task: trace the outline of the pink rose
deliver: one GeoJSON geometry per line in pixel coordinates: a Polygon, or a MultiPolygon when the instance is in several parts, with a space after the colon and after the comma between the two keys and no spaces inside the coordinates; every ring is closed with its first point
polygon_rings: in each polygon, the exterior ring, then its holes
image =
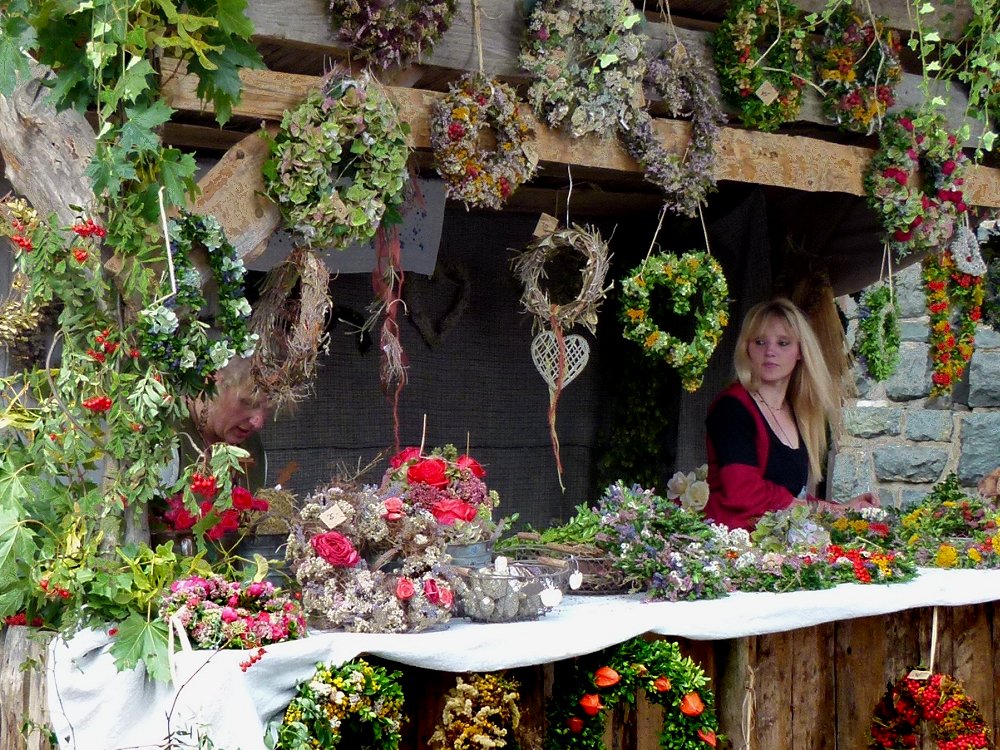
{"type": "Polygon", "coordinates": [[[405,601],[413,597],[415,593],[415,588],[412,581],[406,577],[401,577],[397,583],[395,592],[398,599],[405,601]]]}
{"type": "Polygon", "coordinates": [[[238,510],[250,510],[253,503],[253,496],[246,488],[236,486],[232,490],[232,507],[238,510]]]}
{"type": "Polygon", "coordinates": [[[405,515],[403,501],[398,497],[390,497],[383,501],[383,509],[382,516],[388,521],[396,521],[402,519],[405,515]]]}
{"type": "Polygon", "coordinates": [[[953,160],[949,159],[942,164],[941,170],[944,175],[950,175],[954,172],[957,167],[957,163],[953,160]]]}
{"type": "Polygon", "coordinates": [[[439,602],[440,606],[450,609],[453,603],[453,592],[447,586],[439,587],[439,602]]]}
{"type": "Polygon", "coordinates": [[[448,526],[452,525],[456,520],[471,521],[476,515],[476,508],[472,505],[457,498],[449,497],[436,502],[431,508],[432,513],[440,524],[448,526]]]}
{"type": "Polygon", "coordinates": [[[221,613],[221,618],[223,622],[230,623],[234,622],[238,619],[238,615],[232,607],[227,606],[222,608],[221,613]]]}
{"type": "Polygon", "coordinates": [[[390,459],[390,465],[392,469],[398,469],[407,462],[413,459],[419,458],[420,454],[420,449],[417,447],[407,447],[390,459]]]}
{"type": "Polygon", "coordinates": [[[449,480],[446,475],[447,463],[441,458],[430,458],[411,465],[407,471],[407,480],[411,483],[423,483],[436,488],[442,488],[448,485],[449,480]]]}
{"type": "Polygon", "coordinates": [[[263,582],[253,582],[248,586],[247,591],[248,595],[255,598],[261,596],[265,592],[266,588],[263,582]]]}
{"type": "Polygon", "coordinates": [[[486,473],[480,463],[471,457],[463,454],[464,455],[459,456],[456,462],[459,467],[470,470],[473,475],[478,478],[482,478],[486,476],[486,473]]]}
{"type": "Polygon", "coordinates": [[[342,533],[331,531],[314,537],[309,541],[317,555],[334,567],[354,567],[360,562],[360,555],[349,540],[342,533]]]}
{"type": "Polygon", "coordinates": [[[432,578],[424,580],[423,591],[425,596],[431,604],[438,604],[440,601],[440,590],[437,581],[432,578]]]}

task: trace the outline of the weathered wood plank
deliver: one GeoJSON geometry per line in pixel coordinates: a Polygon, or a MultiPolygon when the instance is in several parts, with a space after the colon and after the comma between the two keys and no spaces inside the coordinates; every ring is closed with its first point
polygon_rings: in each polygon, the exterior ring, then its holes
{"type": "Polygon", "coordinates": [[[829,708],[835,704],[834,680],[830,678],[834,671],[834,624],[827,624],[798,631],[792,642],[792,667],[789,688],[792,722],[790,750],[836,750],[836,725],[834,713],[829,708]]]}
{"type": "Polygon", "coordinates": [[[793,725],[791,706],[793,693],[798,689],[793,680],[793,645],[798,633],[784,632],[756,637],[755,674],[755,693],[753,697],[754,725],[752,748],[773,748],[788,747],[793,725]]]}
{"type": "Polygon", "coordinates": [[[952,675],[964,683],[967,693],[980,706],[987,726],[994,726],[996,718],[996,677],[991,670],[984,668],[985,657],[992,652],[992,636],[987,613],[988,605],[949,608],[950,621],[948,629],[940,633],[952,643],[952,675]]]}
{"type": "Polygon", "coordinates": [[[838,748],[867,748],[872,711],[884,692],[886,656],[885,617],[868,617],[837,622],[835,626],[835,650],[834,667],[837,676],[836,695],[836,732],[838,748]]]}
{"type": "Polygon", "coordinates": [[[52,635],[33,628],[18,626],[0,627],[0,747],[4,750],[50,750],[47,733],[49,724],[45,670],[47,647],[52,635]],[[22,735],[22,727],[26,723],[28,727],[27,736],[22,735]]]}
{"type": "Polygon", "coordinates": [[[727,736],[736,750],[748,747],[751,741],[752,729],[749,733],[744,730],[745,710],[753,711],[752,696],[755,689],[755,676],[751,668],[751,660],[755,649],[753,645],[755,638],[730,639],[719,644],[718,679],[715,686],[716,690],[717,707],[721,732],[727,736]],[[749,693],[751,698],[746,707],[744,702],[749,693]]]}

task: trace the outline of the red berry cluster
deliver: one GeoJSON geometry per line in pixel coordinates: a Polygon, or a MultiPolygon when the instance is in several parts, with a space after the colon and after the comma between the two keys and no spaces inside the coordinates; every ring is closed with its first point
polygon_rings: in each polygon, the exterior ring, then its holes
{"type": "Polygon", "coordinates": [[[28,237],[18,234],[16,234],[11,237],[11,241],[26,252],[30,252],[34,249],[31,241],[28,237]]]}
{"type": "Polygon", "coordinates": [[[57,598],[68,599],[71,595],[67,589],[59,586],[51,586],[48,578],[44,578],[40,581],[39,586],[46,594],[50,598],[57,598]]]}
{"type": "Polygon", "coordinates": [[[72,231],[81,237],[87,237],[96,236],[103,239],[106,235],[106,230],[95,223],[91,217],[84,221],[76,223],[72,227],[72,231]]]}
{"type": "Polygon", "coordinates": [[[87,399],[82,402],[83,407],[95,413],[104,413],[111,409],[113,402],[108,396],[101,396],[97,396],[87,399]]]}
{"type": "MultiPolygon", "coordinates": [[[[28,626],[27,614],[22,611],[12,615],[10,615],[4,618],[4,624],[18,626],[28,626]]],[[[33,627],[40,627],[43,623],[42,618],[36,616],[31,620],[30,625],[33,627]]]]}
{"type": "Polygon", "coordinates": [[[89,253],[85,248],[77,247],[72,250],[72,253],[77,262],[83,264],[89,257],[89,253]]]}
{"type": "Polygon", "coordinates": [[[203,475],[199,473],[193,474],[190,487],[192,492],[207,499],[213,499],[217,491],[217,485],[215,477],[211,475],[203,475]]]}
{"type": "Polygon", "coordinates": [[[266,652],[265,648],[261,647],[256,653],[250,655],[249,659],[240,663],[241,671],[245,673],[249,668],[262,659],[266,652]]]}

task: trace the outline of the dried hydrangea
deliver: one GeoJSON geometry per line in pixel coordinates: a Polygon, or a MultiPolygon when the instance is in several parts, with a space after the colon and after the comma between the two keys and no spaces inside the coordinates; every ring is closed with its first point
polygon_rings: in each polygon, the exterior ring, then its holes
{"type": "Polygon", "coordinates": [[[352,54],[383,69],[393,65],[401,65],[431,47],[449,27],[456,8],[455,0],[442,0],[438,2],[417,2],[410,0],[389,3],[378,0],[331,0],[329,7],[336,20],[335,24],[341,38],[350,44],[352,54]]]}

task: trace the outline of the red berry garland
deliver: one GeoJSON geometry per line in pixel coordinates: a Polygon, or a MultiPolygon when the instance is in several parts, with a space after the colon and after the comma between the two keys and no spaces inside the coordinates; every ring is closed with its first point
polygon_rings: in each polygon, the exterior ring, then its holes
{"type": "Polygon", "coordinates": [[[985,293],[983,278],[959,272],[950,251],[928,256],[923,262],[923,273],[930,324],[930,341],[933,370],[931,396],[948,395],[961,379],[974,351],[976,326],[981,317],[981,308],[985,293]],[[957,312],[958,322],[952,320],[952,312],[957,312]]]}

